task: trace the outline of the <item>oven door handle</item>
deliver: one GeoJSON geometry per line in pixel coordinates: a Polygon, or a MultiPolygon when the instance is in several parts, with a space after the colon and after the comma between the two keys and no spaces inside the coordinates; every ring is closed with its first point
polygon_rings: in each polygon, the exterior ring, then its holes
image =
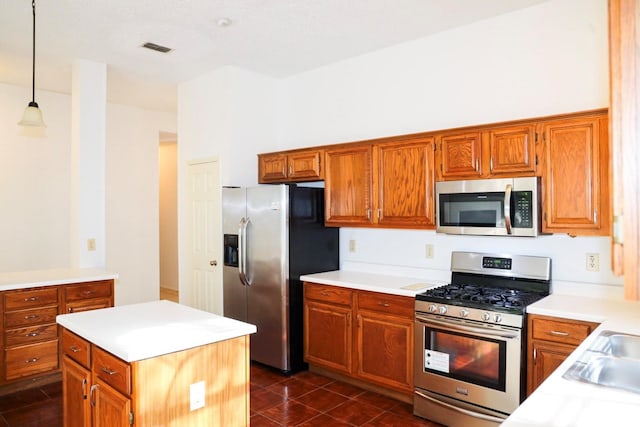
{"type": "Polygon", "coordinates": [[[489,415],[480,413],[457,407],[448,403],[440,401],[421,392],[417,390],[414,390],[415,394],[432,402],[436,404],[440,405],[457,412],[473,417],[500,424],[506,420],[503,418],[496,417],[489,415]]]}
{"type": "Polygon", "coordinates": [[[468,332],[487,337],[496,337],[506,339],[516,339],[520,337],[519,333],[496,332],[496,331],[468,326],[464,326],[432,319],[427,319],[423,317],[416,316],[416,320],[424,324],[432,324],[443,327],[455,330],[464,332],[468,332]]]}

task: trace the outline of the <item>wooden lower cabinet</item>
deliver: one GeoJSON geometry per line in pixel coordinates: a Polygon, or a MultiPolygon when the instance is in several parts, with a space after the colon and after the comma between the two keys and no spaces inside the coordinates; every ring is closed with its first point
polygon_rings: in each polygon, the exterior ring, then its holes
{"type": "Polygon", "coordinates": [[[597,323],[537,315],[528,315],[528,328],[527,361],[528,365],[527,380],[527,395],[531,394],[577,347],[598,325],[597,323]]]}
{"type": "Polygon", "coordinates": [[[244,336],[129,363],[118,358],[92,343],[62,327],[63,414],[65,427],[101,427],[210,425],[229,426],[249,426],[249,336],[244,336]],[[190,410],[190,385],[202,381],[206,384],[204,408],[190,410]]]}
{"type": "Polygon", "coordinates": [[[304,346],[305,360],[310,364],[377,387],[382,391],[387,390],[409,396],[413,394],[413,332],[414,298],[367,291],[354,290],[337,286],[325,285],[305,282],[304,287],[305,292],[304,307],[304,346]]]}

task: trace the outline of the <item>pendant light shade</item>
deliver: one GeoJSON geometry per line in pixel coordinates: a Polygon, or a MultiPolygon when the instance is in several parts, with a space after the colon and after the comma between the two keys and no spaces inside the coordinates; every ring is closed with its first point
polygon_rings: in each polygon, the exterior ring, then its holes
{"type": "Polygon", "coordinates": [[[35,45],[36,23],[35,0],[32,0],[33,22],[32,55],[32,98],[24,112],[21,121],[17,123],[22,126],[45,127],[45,125],[42,117],[42,113],[35,99],[35,45]]]}

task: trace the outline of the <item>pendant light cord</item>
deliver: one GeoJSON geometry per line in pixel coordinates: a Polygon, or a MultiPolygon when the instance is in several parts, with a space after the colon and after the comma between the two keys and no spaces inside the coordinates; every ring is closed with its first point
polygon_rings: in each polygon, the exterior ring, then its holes
{"type": "Polygon", "coordinates": [[[35,103],[35,47],[36,25],[36,19],[35,4],[35,0],[32,0],[33,22],[33,26],[32,49],[32,102],[35,103]]]}

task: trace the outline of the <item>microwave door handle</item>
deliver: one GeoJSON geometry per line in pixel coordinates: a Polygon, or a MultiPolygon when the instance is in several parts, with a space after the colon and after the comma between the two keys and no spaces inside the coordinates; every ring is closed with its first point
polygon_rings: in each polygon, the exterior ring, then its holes
{"type": "Polygon", "coordinates": [[[512,184],[507,184],[505,189],[504,210],[505,227],[508,235],[512,234],[511,213],[511,208],[512,188],[512,184]]]}

